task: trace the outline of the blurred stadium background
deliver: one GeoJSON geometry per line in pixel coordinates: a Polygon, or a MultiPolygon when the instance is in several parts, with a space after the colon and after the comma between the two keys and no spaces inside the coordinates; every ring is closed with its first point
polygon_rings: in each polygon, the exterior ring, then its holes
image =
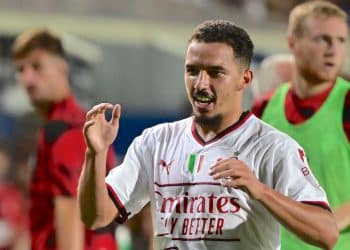
{"type": "MultiPolygon", "coordinates": [[[[114,146],[121,160],[133,137],[141,132],[143,128],[162,121],[170,121],[188,115],[190,111],[186,99],[183,76],[183,64],[187,40],[195,26],[204,20],[218,18],[234,21],[248,30],[255,44],[255,55],[253,63],[253,69],[257,68],[261,60],[268,54],[287,51],[285,35],[289,10],[296,4],[304,1],[294,0],[125,0],[0,0],[0,140],[4,141],[14,153],[14,170],[21,162],[25,162],[34,150],[34,133],[39,123],[22,91],[15,82],[14,73],[9,56],[11,43],[16,35],[27,28],[38,27],[51,27],[62,34],[71,65],[71,77],[73,89],[82,103],[88,108],[102,101],[122,104],[123,108],[120,132],[114,146]]],[[[350,14],[350,0],[331,1],[343,7],[350,14]]],[[[252,102],[252,97],[248,90],[243,103],[248,110],[252,102]]],[[[343,69],[349,74],[349,59],[343,69]]],[[[350,50],[347,57],[350,58],[350,50]]]]}
{"type": "MultiPolygon", "coordinates": [[[[268,54],[287,51],[285,36],[288,12],[295,4],[303,1],[291,0],[280,1],[274,0],[131,0],[127,1],[105,0],[100,1],[86,0],[1,0],[0,5],[0,94],[1,112],[10,116],[22,116],[30,112],[30,108],[23,94],[15,83],[12,66],[9,59],[9,48],[15,35],[28,27],[51,27],[63,34],[66,49],[70,57],[72,67],[71,74],[73,88],[87,108],[99,102],[104,101],[122,103],[124,112],[120,134],[116,147],[122,157],[131,139],[145,127],[159,121],[172,120],[187,114],[188,110],[183,80],[183,62],[187,39],[196,25],[204,20],[218,18],[231,20],[248,29],[256,46],[253,67],[257,66],[262,58],[268,54]]],[[[252,100],[249,91],[245,99],[245,107],[249,108],[252,100]]],[[[334,1],[349,11],[349,1],[334,1]]],[[[15,132],[10,129],[9,121],[5,121],[5,128],[12,131],[2,132],[5,136],[15,132]]]]}

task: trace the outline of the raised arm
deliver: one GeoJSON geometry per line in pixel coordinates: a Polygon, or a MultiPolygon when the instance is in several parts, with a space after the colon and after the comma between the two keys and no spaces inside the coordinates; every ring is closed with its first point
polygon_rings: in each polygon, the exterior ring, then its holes
{"type": "Polygon", "coordinates": [[[85,160],[79,182],[78,191],[78,197],[81,219],[88,228],[93,229],[99,228],[108,225],[118,214],[118,210],[109,196],[108,193],[105,182],[106,168],[107,154],[109,146],[112,144],[117,135],[119,127],[119,121],[121,110],[120,105],[114,105],[107,103],[102,103],[95,106],[87,113],[83,131],[87,146],[85,160]],[[105,118],[105,110],[113,108],[111,121],[107,121],[105,118]]]}
{"type": "Polygon", "coordinates": [[[228,187],[239,188],[249,193],[251,197],[262,203],[278,221],[304,241],[322,248],[323,249],[331,249],[335,244],[338,237],[338,232],[334,217],[331,212],[319,206],[306,204],[295,201],[270,188],[258,180],[255,176],[243,162],[239,160],[230,158],[218,162],[212,169],[210,173],[215,179],[227,178],[223,185],[228,187]]]}

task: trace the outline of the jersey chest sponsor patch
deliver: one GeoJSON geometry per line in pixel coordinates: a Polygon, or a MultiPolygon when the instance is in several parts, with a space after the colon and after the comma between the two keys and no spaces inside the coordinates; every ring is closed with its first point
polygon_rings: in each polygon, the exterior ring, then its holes
{"type": "Polygon", "coordinates": [[[205,239],[235,241],[239,240],[238,236],[234,234],[234,229],[247,219],[247,201],[248,195],[240,190],[222,187],[220,183],[209,176],[209,170],[215,163],[221,159],[238,156],[238,151],[230,147],[212,147],[212,148],[189,152],[188,154],[176,157],[171,153],[161,156],[155,169],[154,187],[157,216],[158,230],[157,235],[175,238],[182,240],[205,239]]]}

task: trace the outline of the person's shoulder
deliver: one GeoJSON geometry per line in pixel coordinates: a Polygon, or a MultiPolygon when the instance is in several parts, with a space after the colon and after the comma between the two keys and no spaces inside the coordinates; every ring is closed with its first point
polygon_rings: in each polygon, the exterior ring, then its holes
{"type": "Polygon", "coordinates": [[[291,137],[287,134],[275,128],[269,124],[263,121],[259,118],[255,116],[253,116],[255,126],[254,130],[256,131],[256,140],[257,140],[264,145],[270,145],[274,147],[278,147],[285,146],[287,147],[297,143],[296,142],[292,137],[291,137]]]}
{"type": "Polygon", "coordinates": [[[70,124],[62,120],[51,120],[47,122],[46,122],[43,128],[44,134],[45,139],[48,144],[53,144],[64,134],[69,130],[71,129],[71,128],[70,124]]]}
{"type": "Polygon", "coordinates": [[[349,110],[349,116],[350,114],[350,89],[348,90],[347,91],[345,98],[344,108],[347,110],[349,110]]]}
{"type": "Polygon", "coordinates": [[[264,112],[264,111],[273,95],[276,92],[273,90],[258,98],[254,100],[251,110],[254,115],[260,118],[261,118],[264,112]]]}
{"type": "Polygon", "coordinates": [[[44,136],[47,143],[52,144],[54,144],[58,141],[63,139],[62,138],[66,139],[68,136],[68,140],[72,140],[72,137],[77,138],[81,137],[83,139],[82,133],[81,131],[81,127],[62,120],[51,120],[44,125],[44,136]]]}
{"type": "MultiPolygon", "coordinates": [[[[56,140],[51,146],[52,157],[51,160],[56,163],[62,165],[69,166],[73,169],[79,169],[84,158],[86,147],[86,145],[82,131],[80,128],[71,128],[59,136],[56,140]]],[[[54,172],[56,168],[53,167],[52,169],[54,172]]]]}
{"type": "Polygon", "coordinates": [[[343,113],[343,118],[344,122],[350,122],[350,83],[348,79],[345,79],[341,77],[338,77],[337,80],[337,84],[341,84],[339,85],[342,86],[342,89],[345,90],[344,108],[343,113]]]}
{"type": "Polygon", "coordinates": [[[86,146],[82,131],[80,127],[76,127],[72,126],[74,127],[69,127],[65,130],[61,131],[52,137],[46,138],[46,140],[50,145],[50,146],[55,153],[59,155],[65,154],[67,157],[67,153],[76,152],[76,153],[84,151],[86,146]]]}
{"type": "Polygon", "coordinates": [[[349,89],[346,94],[344,103],[343,116],[343,121],[346,133],[348,134],[349,142],[350,140],[350,135],[348,131],[350,131],[350,89],[349,89]]]}
{"type": "Polygon", "coordinates": [[[82,126],[85,120],[86,110],[77,99],[75,96],[71,95],[65,101],[65,105],[62,106],[61,112],[59,112],[59,117],[56,118],[60,120],[61,120],[73,127],[77,127],[82,126]]]}

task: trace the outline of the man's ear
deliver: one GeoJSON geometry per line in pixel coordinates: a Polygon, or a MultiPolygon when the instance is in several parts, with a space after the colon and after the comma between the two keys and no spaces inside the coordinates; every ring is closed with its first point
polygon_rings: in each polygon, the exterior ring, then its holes
{"type": "Polygon", "coordinates": [[[249,86],[252,81],[253,77],[253,73],[251,69],[244,69],[242,78],[241,83],[239,87],[239,90],[242,90],[249,86]]]}
{"type": "Polygon", "coordinates": [[[62,72],[67,75],[69,74],[69,68],[68,63],[67,61],[62,59],[60,62],[61,66],[62,72]]]}
{"type": "Polygon", "coordinates": [[[291,35],[287,37],[287,41],[288,47],[291,52],[294,50],[295,46],[296,39],[295,36],[291,35]]]}

